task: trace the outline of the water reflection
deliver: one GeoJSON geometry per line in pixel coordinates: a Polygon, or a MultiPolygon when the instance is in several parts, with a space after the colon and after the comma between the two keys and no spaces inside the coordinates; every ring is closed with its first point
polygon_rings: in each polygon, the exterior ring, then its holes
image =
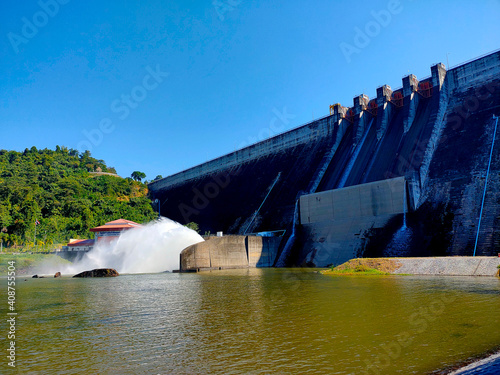
{"type": "Polygon", "coordinates": [[[492,348],[500,343],[497,313],[500,306],[500,283],[496,278],[424,277],[328,277],[310,271],[283,269],[254,269],[192,274],[127,275],[112,279],[33,279],[19,285],[18,302],[20,316],[18,329],[19,365],[21,372],[60,373],[187,374],[197,373],[254,374],[304,373],[319,374],[379,373],[390,374],[421,374],[449,365],[492,348]]]}

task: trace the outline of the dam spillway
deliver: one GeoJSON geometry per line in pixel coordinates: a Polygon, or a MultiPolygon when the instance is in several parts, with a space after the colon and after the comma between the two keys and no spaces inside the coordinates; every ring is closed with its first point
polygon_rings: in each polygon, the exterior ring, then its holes
{"type": "Polygon", "coordinates": [[[149,184],[151,195],[161,202],[161,213],[181,223],[196,222],[202,234],[207,231],[243,235],[262,232],[284,233],[278,254],[282,264],[320,266],[341,263],[353,257],[366,256],[436,256],[459,255],[496,255],[500,248],[500,165],[498,133],[495,140],[493,136],[500,112],[500,52],[498,51],[448,70],[441,64],[432,65],[430,77],[419,80],[411,74],[403,78],[402,87],[393,90],[387,85],[377,88],[377,97],[370,100],[365,94],[355,97],[351,108],[337,104],[330,106],[330,115],[247,147],[149,184]],[[395,245],[402,237],[405,243],[395,245]],[[400,236],[404,224],[405,236],[400,236]]]}

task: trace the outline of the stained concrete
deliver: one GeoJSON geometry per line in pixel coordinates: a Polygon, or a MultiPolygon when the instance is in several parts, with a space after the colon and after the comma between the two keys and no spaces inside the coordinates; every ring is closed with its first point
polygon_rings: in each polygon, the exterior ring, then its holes
{"type": "Polygon", "coordinates": [[[363,247],[367,229],[382,228],[389,220],[408,211],[406,192],[406,181],[404,177],[390,179],[302,196],[300,200],[300,221],[302,233],[305,233],[298,263],[304,265],[323,267],[340,264],[354,257],[358,249],[363,247]]]}
{"type": "Polygon", "coordinates": [[[310,224],[326,220],[330,220],[384,215],[391,214],[399,214],[408,211],[405,195],[405,177],[399,177],[350,187],[302,196],[300,199],[300,209],[301,225],[310,224]]]}
{"type": "Polygon", "coordinates": [[[280,237],[240,236],[225,236],[223,237],[211,237],[200,243],[188,247],[181,252],[180,257],[181,272],[199,271],[208,270],[227,269],[272,267],[275,261],[281,239],[280,237]]]}

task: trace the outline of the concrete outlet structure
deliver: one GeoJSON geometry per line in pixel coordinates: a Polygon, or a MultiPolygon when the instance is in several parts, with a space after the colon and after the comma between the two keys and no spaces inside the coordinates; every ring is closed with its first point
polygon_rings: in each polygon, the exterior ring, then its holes
{"type": "Polygon", "coordinates": [[[180,272],[188,272],[210,270],[230,269],[239,268],[272,267],[275,261],[279,244],[282,238],[276,237],[244,236],[225,236],[223,237],[210,237],[206,241],[191,246],[183,250],[180,255],[180,272]]]}

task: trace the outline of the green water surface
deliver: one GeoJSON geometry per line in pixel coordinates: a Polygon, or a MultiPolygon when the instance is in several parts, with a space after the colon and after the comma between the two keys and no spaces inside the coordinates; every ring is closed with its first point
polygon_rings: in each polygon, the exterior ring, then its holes
{"type": "MultiPolygon", "coordinates": [[[[192,274],[175,274],[123,275],[116,278],[98,279],[47,278],[43,279],[17,278],[16,369],[9,368],[5,356],[0,365],[0,373],[41,374],[423,374],[459,362],[500,345],[499,313],[500,309],[500,281],[496,278],[452,277],[375,276],[369,277],[327,276],[309,271],[281,269],[251,269],[192,274]]],[[[6,332],[7,301],[6,290],[7,280],[3,277],[1,295],[2,332],[6,332]]],[[[8,344],[4,333],[0,342],[6,350],[8,344]]]]}

